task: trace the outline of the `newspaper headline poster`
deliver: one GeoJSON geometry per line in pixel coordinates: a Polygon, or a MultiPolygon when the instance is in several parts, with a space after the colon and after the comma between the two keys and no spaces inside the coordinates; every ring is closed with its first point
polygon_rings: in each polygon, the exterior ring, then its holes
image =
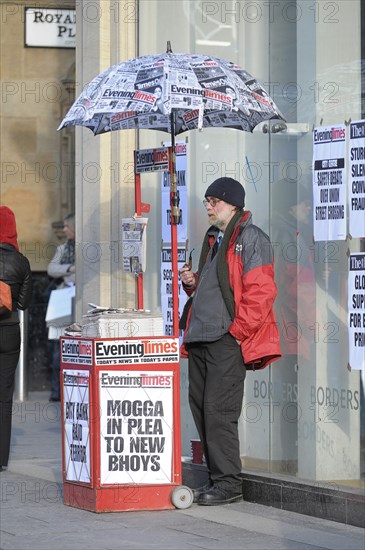
{"type": "MultiPolygon", "coordinates": [[[[170,182],[169,173],[162,173],[162,241],[163,241],[161,253],[161,306],[164,322],[164,334],[168,336],[173,335],[173,304],[172,289],[173,279],[171,259],[171,236],[170,213],[170,182]]],[[[175,145],[176,157],[177,189],[179,193],[181,215],[180,222],[177,228],[178,254],[178,266],[179,270],[185,264],[187,253],[186,249],[188,216],[187,215],[187,145],[184,141],[175,145]]],[[[187,296],[182,287],[180,280],[178,286],[179,306],[179,315],[180,317],[187,298],[187,296]]]]}
{"type": "Polygon", "coordinates": [[[340,240],[346,240],[346,190],[345,161],[346,129],[344,125],[320,127],[314,129],[313,136],[313,207],[314,237],[315,241],[340,240]]]}
{"type": "Polygon", "coordinates": [[[89,371],[67,370],[63,370],[62,374],[63,378],[63,401],[64,437],[64,449],[65,457],[66,480],[90,483],[91,479],[90,454],[90,443],[89,388],[89,371]]]}
{"type": "Polygon", "coordinates": [[[349,181],[349,233],[354,238],[360,238],[365,237],[365,120],[350,123],[350,136],[349,159],[350,172],[349,181]]]}
{"type": "MultiPolygon", "coordinates": [[[[176,158],[176,178],[177,190],[179,194],[180,203],[179,205],[181,213],[180,221],[177,228],[177,239],[179,243],[185,242],[187,238],[187,145],[185,142],[181,142],[175,144],[176,158]]],[[[171,212],[170,203],[170,176],[169,172],[162,172],[162,241],[165,243],[171,243],[171,233],[170,216],[171,212]]]]}
{"type": "Polygon", "coordinates": [[[102,484],[163,484],[172,482],[173,439],[173,371],[124,370],[116,371],[100,371],[100,408],[101,412],[100,429],[100,478],[102,484]]]}
{"type": "Polygon", "coordinates": [[[148,218],[137,217],[139,218],[126,218],[122,219],[122,243],[123,265],[123,271],[137,274],[145,271],[146,267],[146,230],[148,218]]]}
{"type": "MultiPolygon", "coordinates": [[[[171,247],[167,247],[163,246],[161,253],[161,305],[164,321],[164,334],[167,336],[173,336],[173,298],[172,293],[173,277],[171,265],[171,247]]],[[[179,279],[178,288],[179,314],[179,319],[181,317],[183,309],[188,297],[184,290],[183,290],[181,281],[179,279]]],[[[186,247],[182,248],[178,247],[178,270],[186,263],[187,255],[186,247]]],[[[183,331],[180,331],[180,338],[182,335],[183,331]]]]}
{"type": "Polygon", "coordinates": [[[349,363],[352,369],[357,370],[365,370],[365,253],[358,253],[356,254],[351,254],[349,258],[348,297],[348,319],[349,341],[349,363]]]}

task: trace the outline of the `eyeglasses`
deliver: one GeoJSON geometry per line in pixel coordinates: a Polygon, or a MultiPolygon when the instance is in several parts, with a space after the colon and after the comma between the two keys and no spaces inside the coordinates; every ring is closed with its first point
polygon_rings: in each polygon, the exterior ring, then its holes
{"type": "Polygon", "coordinates": [[[205,199],[202,201],[204,206],[206,207],[208,204],[213,207],[215,207],[218,202],[222,202],[220,201],[222,200],[214,197],[210,197],[206,199],[205,199]]]}

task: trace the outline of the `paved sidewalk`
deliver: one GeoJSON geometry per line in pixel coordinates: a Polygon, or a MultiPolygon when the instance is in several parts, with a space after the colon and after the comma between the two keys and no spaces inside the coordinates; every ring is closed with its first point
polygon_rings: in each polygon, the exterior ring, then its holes
{"type": "Polygon", "coordinates": [[[0,518],[0,550],[52,550],[71,549],[108,550],[120,549],[143,550],[149,549],[184,550],[210,549],[281,550],[313,550],[317,549],[352,550],[365,550],[365,531],[358,528],[246,502],[217,507],[200,507],[194,504],[188,510],[137,512],[93,513],[65,506],[62,499],[61,448],[61,417],[59,404],[48,403],[48,393],[32,393],[27,402],[14,404],[13,433],[11,456],[8,469],[0,474],[1,513],[0,518]]]}

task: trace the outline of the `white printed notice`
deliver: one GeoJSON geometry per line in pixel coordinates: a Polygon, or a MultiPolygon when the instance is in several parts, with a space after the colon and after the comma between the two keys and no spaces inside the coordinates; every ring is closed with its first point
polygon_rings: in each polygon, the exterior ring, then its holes
{"type": "Polygon", "coordinates": [[[344,125],[315,128],[313,134],[313,207],[314,241],[341,240],[346,240],[346,190],[345,167],[345,147],[346,129],[344,125]]]}
{"type": "Polygon", "coordinates": [[[350,170],[349,185],[349,233],[354,238],[361,238],[365,237],[365,120],[350,123],[350,136],[349,159],[350,170]]]}
{"type": "Polygon", "coordinates": [[[357,370],[361,370],[365,369],[365,253],[359,253],[355,254],[351,254],[349,258],[348,297],[348,319],[349,341],[349,363],[352,369],[357,370]]]}
{"type": "Polygon", "coordinates": [[[163,484],[172,482],[173,436],[173,371],[121,370],[108,370],[99,372],[101,417],[100,424],[100,474],[101,484],[163,484]]]}
{"type": "Polygon", "coordinates": [[[89,410],[89,371],[67,370],[63,370],[63,400],[64,406],[63,410],[64,432],[64,453],[66,476],[66,480],[90,483],[91,479],[90,474],[90,443],[89,410]]]}

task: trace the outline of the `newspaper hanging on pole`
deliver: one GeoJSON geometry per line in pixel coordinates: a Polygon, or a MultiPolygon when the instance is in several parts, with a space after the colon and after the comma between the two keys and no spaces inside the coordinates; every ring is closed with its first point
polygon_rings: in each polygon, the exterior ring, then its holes
{"type": "MultiPolygon", "coordinates": [[[[170,210],[170,177],[168,172],[162,173],[162,238],[161,261],[161,306],[164,322],[164,330],[165,335],[169,336],[173,335],[172,271],[171,262],[171,239],[170,210]]],[[[187,210],[187,146],[186,142],[176,143],[176,165],[177,187],[179,194],[181,215],[180,222],[177,228],[178,252],[178,268],[180,269],[185,263],[187,259],[187,252],[186,248],[187,238],[187,225],[188,221],[187,210]]],[[[182,311],[187,299],[187,296],[183,289],[180,280],[178,286],[179,310],[179,317],[181,317],[182,311]]]]}
{"type": "Polygon", "coordinates": [[[122,219],[122,243],[123,265],[123,271],[137,274],[145,271],[146,267],[146,230],[148,218],[137,217],[139,218],[126,218],[122,219]]]}
{"type": "Polygon", "coordinates": [[[365,370],[365,253],[358,253],[356,254],[351,254],[349,258],[348,297],[348,320],[349,342],[349,364],[353,370],[365,370]]]}
{"type": "Polygon", "coordinates": [[[365,120],[355,122],[351,123],[350,128],[349,166],[350,167],[349,186],[349,233],[354,238],[360,238],[365,237],[365,120]]]}
{"type": "Polygon", "coordinates": [[[346,192],[345,159],[346,129],[344,125],[337,126],[319,127],[314,129],[313,136],[313,209],[314,241],[346,240],[346,192]]]}

